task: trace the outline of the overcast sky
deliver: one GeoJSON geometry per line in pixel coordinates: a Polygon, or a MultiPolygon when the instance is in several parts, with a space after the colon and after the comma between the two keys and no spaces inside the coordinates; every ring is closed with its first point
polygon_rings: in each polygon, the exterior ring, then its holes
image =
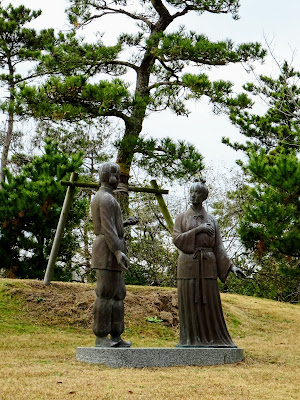
{"type": "MultiPolygon", "coordinates": [[[[300,59],[299,50],[300,26],[299,22],[300,10],[300,0],[292,0],[241,0],[240,20],[235,21],[228,15],[221,15],[205,14],[199,17],[190,15],[181,20],[180,24],[185,24],[187,28],[206,35],[212,40],[232,39],[235,43],[260,41],[266,48],[268,42],[276,59],[280,62],[284,60],[293,61],[294,68],[300,69],[299,63],[300,59]]],[[[175,139],[184,139],[194,143],[204,156],[207,164],[215,163],[218,165],[230,167],[234,165],[234,160],[238,157],[237,153],[221,143],[221,136],[228,136],[233,140],[242,140],[241,136],[236,128],[232,126],[226,117],[213,115],[210,107],[204,100],[197,104],[191,103],[189,108],[193,112],[187,117],[178,117],[168,112],[156,113],[147,118],[144,125],[143,134],[148,134],[152,136],[169,136],[175,139]]],[[[64,11],[68,2],[64,0],[43,1],[39,0],[12,0],[10,1],[2,1],[2,6],[11,3],[15,6],[22,4],[33,9],[42,9],[43,13],[35,22],[35,28],[39,29],[49,27],[60,29],[67,29],[67,23],[64,11]]],[[[241,84],[253,80],[253,76],[249,74],[241,67],[234,66],[229,68],[218,68],[212,75],[217,79],[227,79],[237,83],[237,92],[241,84]]],[[[113,40],[116,25],[123,31],[128,28],[128,23],[132,24],[131,20],[123,20],[114,25],[112,19],[108,17],[100,27],[90,26],[90,37],[92,38],[96,30],[108,32],[104,39],[113,40]]],[[[264,65],[256,64],[255,70],[257,74],[262,73],[277,76],[278,68],[272,57],[268,56],[264,65]]]]}

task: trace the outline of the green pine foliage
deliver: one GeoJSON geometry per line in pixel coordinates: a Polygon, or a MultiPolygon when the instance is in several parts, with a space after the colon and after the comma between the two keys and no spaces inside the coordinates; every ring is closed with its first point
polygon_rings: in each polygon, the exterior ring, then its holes
{"type": "Polygon", "coordinates": [[[240,258],[236,264],[248,274],[248,279],[241,280],[230,274],[224,284],[219,282],[220,288],[223,292],[235,293],[249,296],[260,297],[280,301],[296,303],[299,303],[300,297],[300,290],[299,292],[300,281],[299,276],[293,276],[290,274],[283,274],[277,259],[269,255],[259,258],[248,252],[243,259],[240,258]]]}
{"type": "Polygon", "coordinates": [[[138,137],[138,138],[130,137],[125,141],[120,141],[115,143],[117,148],[121,148],[126,151],[133,151],[135,155],[133,161],[134,165],[141,168],[154,178],[165,179],[172,181],[185,181],[200,173],[203,168],[203,157],[194,146],[187,142],[183,141],[174,142],[170,137],[159,139],[138,137]]]}
{"type": "Polygon", "coordinates": [[[293,276],[300,275],[299,259],[300,255],[300,177],[299,144],[300,134],[299,127],[300,93],[299,80],[300,74],[284,62],[280,75],[277,79],[261,76],[258,85],[250,84],[245,86],[246,91],[251,94],[262,97],[268,105],[267,111],[262,115],[253,114],[249,112],[232,110],[231,116],[232,122],[240,128],[241,133],[247,137],[247,144],[232,143],[227,139],[223,141],[234,148],[243,150],[247,157],[247,162],[239,162],[250,181],[249,197],[242,207],[243,211],[240,221],[239,232],[241,240],[247,249],[255,252],[260,257],[271,256],[277,260],[277,267],[283,273],[293,276]]]}
{"type": "Polygon", "coordinates": [[[253,180],[256,177],[257,182],[250,192],[251,198],[249,202],[245,204],[245,213],[241,222],[240,228],[241,238],[248,248],[255,246],[262,252],[266,249],[274,254],[296,257],[300,257],[300,206],[299,202],[300,188],[300,164],[298,159],[294,152],[290,154],[280,154],[271,157],[272,162],[264,149],[258,154],[255,152],[250,155],[248,167],[253,180]]]}
{"type": "MultiPolygon", "coordinates": [[[[266,248],[260,248],[257,242],[253,241],[253,230],[261,235],[265,235],[273,229],[274,235],[282,235],[282,223],[278,223],[274,228],[274,221],[277,210],[273,210],[275,214],[265,210],[267,205],[253,200],[253,185],[245,184],[245,174],[239,171],[239,174],[231,175],[229,179],[217,177],[217,181],[213,183],[213,193],[211,197],[218,200],[211,203],[212,212],[218,219],[223,242],[235,265],[245,272],[247,279],[238,279],[231,273],[224,284],[219,282],[220,289],[225,292],[237,293],[250,296],[261,297],[281,301],[286,301],[298,303],[300,299],[300,276],[297,272],[297,257],[287,257],[275,251],[275,246],[271,242],[274,252],[266,248]],[[241,224],[246,218],[249,224],[248,228],[241,229],[241,224]],[[219,180],[225,185],[224,190],[220,190],[219,180]],[[242,244],[241,237],[242,232],[248,235],[247,240],[244,236],[242,244]],[[257,210],[260,206],[263,211],[257,216],[257,210]],[[245,246],[246,239],[249,244],[245,246]]],[[[274,190],[270,189],[271,195],[275,194],[274,190]]],[[[265,241],[271,240],[266,236],[265,241]]]]}
{"type": "Polygon", "coordinates": [[[202,13],[230,14],[234,19],[238,18],[239,0],[191,0],[182,2],[171,0],[166,1],[152,0],[129,2],[125,0],[108,3],[104,1],[84,0],[69,0],[68,16],[72,26],[71,33],[59,35],[59,44],[53,46],[42,56],[38,71],[49,75],[49,79],[38,87],[24,88],[23,94],[28,100],[24,111],[37,118],[44,118],[73,121],[112,117],[118,118],[122,123],[122,131],[118,145],[118,153],[116,161],[121,165],[121,181],[128,184],[131,166],[136,162],[150,173],[154,171],[153,165],[161,165],[160,173],[170,178],[178,167],[181,177],[186,173],[186,179],[203,169],[202,156],[191,145],[180,143],[173,143],[169,140],[154,143],[152,139],[141,141],[144,120],[149,113],[169,109],[178,115],[188,115],[187,100],[192,99],[200,100],[203,96],[209,99],[215,111],[224,111],[231,107],[236,111],[250,104],[247,96],[234,94],[232,82],[222,81],[211,81],[208,74],[203,73],[204,68],[227,66],[234,63],[253,61],[263,59],[265,52],[258,43],[249,43],[236,45],[230,40],[212,42],[205,35],[191,32],[184,25],[172,30],[172,23],[179,20],[187,14],[197,14],[200,20],[202,13]],[[101,26],[102,18],[108,18],[113,24],[120,15],[127,18],[128,24],[136,24],[136,33],[120,32],[114,46],[105,46],[101,33],[93,44],[76,35],[79,27],[81,33],[86,25],[94,26],[96,33],[101,26]],[[178,161],[180,157],[190,161],[178,161]],[[194,68],[192,74],[190,67],[194,68]]]}
{"type": "Polygon", "coordinates": [[[44,86],[37,88],[24,85],[21,87],[20,98],[26,97],[28,104],[24,105],[25,109],[18,112],[25,113],[29,104],[33,111],[30,116],[37,118],[41,116],[45,119],[56,120],[61,120],[75,122],[84,120],[89,121],[102,116],[106,116],[112,105],[117,113],[118,108],[123,109],[129,95],[126,86],[118,78],[111,82],[107,81],[102,81],[98,84],[89,84],[86,77],[81,76],[68,76],[63,80],[58,77],[51,77],[44,86]]]}
{"type": "MultiPolygon", "coordinates": [[[[33,158],[31,163],[24,166],[22,172],[15,176],[6,169],[5,174],[6,181],[2,183],[0,191],[0,246],[1,268],[8,276],[21,278],[39,278],[43,277],[65,195],[66,189],[60,184],[60,180],[69,178],[71,173],[78,170],[82,163],[81,154],[77,154],[70,157],[60,151],[57,143],[47,141],[45,145],[44,154],[33,158]]],[[[54,274],[54,279],[67,280],[71,278],[71,260],[78,246],[74,229],[86,213],[86,201],[78,199],[73,203],[65,236],[62,244],[58,262],[54,274]]]]}
{"type": "MultiPolygon", "coordinates": [[[[25,87],[29,80],[32,80],[41,74],[36,71],[30,71],[23,73],[25,64],[27,66],[37,62],[42,53],[42,51],[55,42],[54,33],[53,29],[42,30],[38,33],[33,29],[28,27],[28,24],[40,16],[41,11],[33,11],[22,5],[15,7],[11,4],[6,7],[2,7],[0,3],[0,83],[4,91],[0,100],[0,109],[7,115],[8,119],[7,129],[2,135],[2,148],[0,178],[2,181],[4,168],[7,166],[9,150],[14,139],[14,130],[17,114],[22,114],[22,105],[24,102],[24,97],[20,94],[19,85],[25,87]]],[[[24,113],[23,118],[28,117],[24,113]]]]}
{"type": "Polygon", "coordinates": [[[51,121],[43,121],[37,124],[35,136],[33,137],[32,144],[36,149],[41,149],[44,145],[44,140],[48,138],[59,143],[59,150],[65,153],[72,154],[79,152],[83,152],[83,171],[86,180],[95,180],[95,174],[98,174],[99,164],[112,158],[112,146],[109,146],[109,140],[110,136],[109,125],[108,123],[106,127],[103,123],[94,125],[87,124],[83,121],[73,124],[59,122],[58,124],[51,121]]]}
{"type": "MultiPolygon", "coordinates": [[[[11,72],[15,72],[18,64],[25,61],[36,61],[41,54],[41,51],[46,48],[47,44],[53,43],[53,29],[43,30],[38,33],[34,29],[27,27],[28,23],[37,18],[41,15],[41,10],[33,11],[22,5],[15,8],[10,4],[6,7],[0,7],[0,46],[1,50],[0,57],[0,67],[7,69],[8,73],[1,73],[1,79],[8,82],[13,78],[11,72]]],[[[21,74],[17,74],[15,78],[15,83],[21,82],[24,78],[21,74]]]]}

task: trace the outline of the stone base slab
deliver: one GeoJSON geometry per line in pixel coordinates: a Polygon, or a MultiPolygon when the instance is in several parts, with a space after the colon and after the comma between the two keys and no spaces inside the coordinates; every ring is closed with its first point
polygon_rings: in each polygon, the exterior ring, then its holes
{"type": "Polygon", "coordinates": [[[103,364],[107,366],[115,368],[126,367],[140,368],[151,367],[190,366],[225,364],[240,362],[243,360],[243,349],[237,348],[111,348],[89,347],[78,347],[76,351],[76,357],[78,361],[94,364],[103,364]]]}

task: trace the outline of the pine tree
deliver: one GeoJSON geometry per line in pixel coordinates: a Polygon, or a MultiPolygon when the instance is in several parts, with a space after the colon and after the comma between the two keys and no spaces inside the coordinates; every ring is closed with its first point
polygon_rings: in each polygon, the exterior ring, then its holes
{"type": "MultiPolygon", "coordinates": [[[[60,150],[65,153],[72,154],[79,152],[83,153],[83,172],[87,180],[95,180],[95,176],[98,176],[99,164],[112,158],[112,152],[113,150],[109,139],[110,133],[108,130],[109,126],[101,124],[96,125],[88,123],[80,122],[71,124],[61,122],[56,123],[51,121],[44,121],[37,124],[35,133],[32,140],[32,147],[37,150],[43,147],[45,138],[58,142],[60,150]]],[[[26,158],[25,153],[23,158],[26,158]]]]}
{"type": "Polygon", "coordinates": [[[3,146],[2,151],[0,171],[0,183],[3,178],[3,171],[7,165],[9,150],[13,139],[14,131],[14,125],[16,114],[20,112],[19,107],[23,101],[22,97],[18,94],[18,85],[24,84],[36,76],[36,72],[29,72],[25,74],[20,73],[20,66],[25,63],[37,61],[42,52],[49,44],[54,42],[54,32],[52,29],[46,30],[42,30],[39,34],[33,29],[26,27],[26,25],[39,16],[42,11],[32,11],[22,5],[15,8],[10,4],[6,7],[2,7],[0,3],[0,66],[1,70],[0,77],[1,86],[6,89],[7,96],[2,98],[0,105],[1,110],[6,113],[8,117],[7,128],[2,139],[3,146]]]}
{"type": "MultiPolygon", "coordinates": [[[[223,241],[227,251],[230,255],[235,265],[239,266],[245,273],[248,279],[242,280],[230,275],[224,284],[219,283],[220,289],[223,291],[258,297],[262,297],[280,301],[299,302],[300,298],[300,275],[297,276],[296,270],[291,268],[292,264],[289,262],[289,274],[282,271],[283,259],[273,252],[265,251],[263,257],[256,246],[251,246],[246,248],[240,239],[239,230],[239,225],[245,214],[245,203],[249,204],[253,200],[248,186],[245,182],[245,175],[240,171],[238,175],[231,175],[225,186],[226,190],[222,193],[215,181],[214,186],[217,196],[212,195],[213,199],[218,198],[218,201],[214,201],[211,206],[214,214],[218,219],[223,241]]],[[[224,177],[221,182],[224,183],[224,177]]]]}
{"type": "Polygon", "coordinates": [[[140,165],[152,175],[163,174],[174,179],[187,178],[198,173],[203,167],[202,157],[194,147],[182,141],[177,144],[170,139],[156,140],[146,140],[141,136],[144,120],[148,113],[171,108],[177,115],[188,115],[186,104],[187,99],[199,99],[205,95],[218,111],[231,107],[238,108],[249,105],[249,99],[243,95],[235,97],[232,93],[232,83],[223,80],[211,82],[207,74],[203,73],[203,67],[224,66],[231,64],[263,59],[265,52],[258,43],[243,44],[235,46],[230,40],[211,42],[205,35],[189,31],[182,26],[171,32],[170,28],[173,23],[189,13],[199,14],[199,18],[203,13],[230,14],[236,19],[239,6],[239,0],[208,0],[169,1],[152,0],[129,2],[123,0],[114,2],[83,0],[70,0],[69,18],[74,30],[66,35],[60,35],[61,44],[53,47],[44,57],[39,69],[52,75],[44,85],[27,89],[23,95],[27,96],[28,112],[35,117],[66,120],[70,121],[96,119],[100,117],[116,117],[125,123],[123,133],[118,145],[118,154],[116,160],[121,168],[121,182],[127,186],[132,162],[140,165]],[[129,24],[137,23],[138,30],[137,34],[121,33],[116,44],[112,46],[105,46],[101,39],[94,43],[88,43],[76,36],[76,29],[92,23],[100,24],[103,17],[113,18],[121,15],[127,17],[129,24]],[[135,74],[135,88],[131,91],[125,75],[129,70],[135,74]],[[193,74],[187,70],[189,66],[196,66],[197,73],[193,74]],[[107,79],[101,79],[106,73],[107,79]]]}
{"type": "Polygon", "coordinates": [[[242,241],[247,248],[257,252],[258,256],[269,255],[274,257],[282,271],[292,274],[300,274],[299,264],[300,248],[300,176],[299,149],[300,130],[299,129],[300,93],[299,80],[300,74],[285,62],[277,79],[261,75],[257,85],[249,84],[245,86],[246,91],[251,94],[262,97],[268,105],[268,109],[263,116],[248,112],[232,110],[231,117],[232,122],[240,128],[241,133],[248,138],[246,144],[232,143],[226,138],[224,142],[236,149],[243,150],[247,157],[247,161],[240,164],[248,175],[251,183],[249,191],[249,198],[243,206],[243,215],[240,221],[239,233],[242,241]]]}
{"type": "MultiPolygon", "coordinates": [[[[0,246],[1,268],[7,271],[12,276],[20,278],[42,278],[46,267],[46,261],[49,255],[65,195],[65,189],[60,183],[60,179],[68,179],[71,172],[77,171],[82,163],[81,154],[76,154],[71,157],[60,151],[57,143],[47,141],[43,156],[36,156],[25,166],[20,174],[14,176],[6,169],[4,173],[6,178],[0,191],[0,246]]],[[[70,279],[71,273],[70,264],[78,245],[74,229],[85,215],[87,204],[86,200],[78,199],[74,202],[68,221],[68,225],[57,264],[54,278],[64,280],[70,279]]]]}

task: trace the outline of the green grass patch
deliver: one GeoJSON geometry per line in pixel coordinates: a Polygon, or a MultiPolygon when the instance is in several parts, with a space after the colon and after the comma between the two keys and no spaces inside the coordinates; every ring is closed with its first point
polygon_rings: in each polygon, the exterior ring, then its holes
{"type": "MultiPolygon", "coordinates": [[[[300,329],[300,306],[235,295],[221,295],[224,312],[229,331],[237,345],[245,349],[245,361],[237,364],[216,366],[131,369],[113,369],[100,365],[92,365],[76,362],[75,347],[89,347],[94,345],[94,337],[90,325],[94,293],[94,285],[54,283],[46,288],[41,282],[0,280],[0,400],[66,400],[72,398],[79,400],[105,400],[141,399],[188,400],[192,399],[211,400],[279,400],[283,399],[298,400],[299,396],[300,350],[297,339],[300,329]]],[[[178,341],[178,323],[176,319],[176,307],[173,289],[168,290],[157,288],[128,288],[127,301],[125,308],[126,327],[123,339],[132,340],[134,347],[174,347],[178,341]],[[161,321],[160,310],[164,307],[164,311],[174,314],[174,322],[161,321]],[[147,318],[156,320],[151,322],[147,318]]]]}

